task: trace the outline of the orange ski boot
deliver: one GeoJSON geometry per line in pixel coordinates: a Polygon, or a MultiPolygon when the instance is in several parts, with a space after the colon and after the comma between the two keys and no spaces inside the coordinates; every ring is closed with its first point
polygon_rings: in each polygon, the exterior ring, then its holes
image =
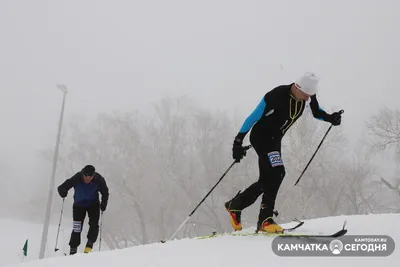
{"type": "Polygon", "coordinates": [[[235,231],[239,231],[242,230],[241,219],[241,210],[239,210],[231,209],[230,206],[232,202],[232,200],[229,201],[225,203],[225,205],[226,210],[229,212],[230,218],[230,222],[232,226],[235,231]]]}
{"type": "Polygon", "coordinates": [[[284,231],[282,227],[275,223],[272,217],[268,217],[263,221],[259,227],[258,231],[262,232],[273,233],[283,233],[283,231],[284,231]]]}

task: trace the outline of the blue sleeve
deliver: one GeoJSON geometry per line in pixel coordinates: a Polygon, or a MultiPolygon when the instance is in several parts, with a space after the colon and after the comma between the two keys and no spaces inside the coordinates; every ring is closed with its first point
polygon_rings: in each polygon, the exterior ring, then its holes
{"type": "Polygon", "coordinates": [[[266,107],[266,103],[264,99],[264,97],[260,102],[256,108],[247,118],[242,126],[240,130],[240,133],[247,133],[257,121],[261,118],[264,113],[266,107]]]}
{"type": "Polygon", "coordinates": [[[315,95],[314,94],[311,98],[311,102],[310,106],[312,110],[313,116],[317,119],[321,120],[322,121],[326,121],[326,119],[328,115],[320,106],[317,99],[315,95]]]}
{"type": "MultiPolygon", "coordinates": [[[[318,107],[318,112],[319,110],[318,114],[321,116],[322,116],[322,115],[325,111],[320,107],[318,107]]],[[[323,121],[322,117],[318,117],[320,116],[316,115],[315,118],[319,120],[323,121]]]]}

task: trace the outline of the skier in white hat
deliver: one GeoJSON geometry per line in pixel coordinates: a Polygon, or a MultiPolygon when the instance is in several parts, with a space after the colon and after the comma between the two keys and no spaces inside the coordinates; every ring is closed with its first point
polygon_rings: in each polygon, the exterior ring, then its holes
{"type": "Polygon", "coordinates": [[[234,230],[241,230],[241,212],[255,202],[260,195],[263,195],[258,219],[257,230],[270,233],[276,233],[283,232],[282,227],[273,220],[275,201],[280,186],[285,174],[285,170],[283,162],[281,158],[281,142],[283,137],[288,130],[303,113],[305,107],[309,104],[314,117],[320,120],[328,122],[336,126],[341,124],[341,112],[336,112],[329,114],[320,108],[316,96],[319,80],[315,73],[307,73],[291,84],[278,86],[265,94],[261,101],[252,113],[248,116],[234,140],[233,147],[233,157],[238,163],[246,154],[246,149],[242,146],[243,140],[249,131],[251,131],[249,139],[259,158],[259,180],[252,184],[241,193],[240,191],[234,198],[225,203],[225,207],[230,215],[230,221],[234,230]]]}

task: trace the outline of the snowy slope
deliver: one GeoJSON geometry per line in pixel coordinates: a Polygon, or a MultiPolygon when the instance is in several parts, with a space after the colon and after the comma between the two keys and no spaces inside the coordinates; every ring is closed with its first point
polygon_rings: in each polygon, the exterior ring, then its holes
{"type": "MultiPolygon", "coordinates": [[[[38,259],[40,249],[43,226],[42,224],[38,224],[16,220],[6,219],[0,219],[0,266],[8,264],[22,262],[22,258],[24,262],[38,259]],[[23,257],[23,246],[27,238],[28,240],[28,253],[27,257],[23,257]]],[[[64,257],[64,253],[69,253],[69,248],[68,244],[72,227],[72,219],[64,218],[60,228],[60,230],[57,249],[60,249],[56,252],[54,252],[58,227],[57,225],[51,225],[49,228],[46,248],[45,253],[46,257],[64,257]]],[[[82,237],[83,242],[86,242],[86,236],[88,228],[88,223],[86,220],[84,227],[82,237]]],[[[107,245],[102,241],[102,250],[107,250],[107,245]]],[[[93,250],[98,250],[98,245],[97,243],[93,250]]]]}
{"type": "MultiPolygon", "coordinates": [[[[26,239],[28,239],[28,256],[23,261],[28,261],[37,259],[39,255],[43,225],[24,222],[16,220],[4,219],[0,219],[0,266],[21,261],[23,255],[23,251],[22,249],[26,239]]],[[[69,251],[68,244],[70,230],[65,230],[61,227],[59,238],[59,252],[54,252],[55,243],[57,232],[57,227],[53,226],[49,228],[48,238],[48,242],[46,250],[46,255],[53,257],[59,255],[63,255],[61,251],[69,251]]]]}
{"type": "MultiPolygon", "coordinates": [[[[288,258],[276,256],[271,250],[271,243],[274,238],[261,236],[243,237],[224,236],[210,239],[197,240],[193,239],[186,239],[170,241],[164,244],[160,243],[140,246],[120,250],[97,252],[90,254],[81,254],[65,257],[48,258],[44,260],[25,262],[23,266],[28,267],[50,266],[65,267],[79,267],[94,266],[99,267],[122,266],[155,266],[172,267],[189,266],[193,267],[216,266],[230,267],[237,266],[278,266],[287,267],[291,266],[300,267],[322,266],[326,267],[333,266],[353,267],[359,265],[365,267],[374,267],[378,264],[383,264],[387,267],[400,266],[400,253],[397,248],[390,257],[374,258],[336,258],[332,257],[310,258],[288,258]]],[[[400,242],[400,232],[397,228],[400,224],[400,214],[383,214],[379,215],[346,216],[330,217],[306,221],[301,232],[328,233],[338,230],[342,225],[344,220],[347,220],[347,228],[350,234],[371,235],[375,234],[388,235],[394,239],[395,243],[400,242]]],[[[9,266],[22,266],[17,263],[9,266]]],[[[250,231],[253,229],[245,229],[250,231]]]]}

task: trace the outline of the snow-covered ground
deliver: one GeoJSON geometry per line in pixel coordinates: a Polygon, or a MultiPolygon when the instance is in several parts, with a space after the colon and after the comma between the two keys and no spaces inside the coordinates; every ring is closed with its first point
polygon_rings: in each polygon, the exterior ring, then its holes
{"type": "MultiPolygon", "coordinates": [[[[38,259],[40,248],[43,225],[8,219],[0,219],[0,266],[7,264],[24,261],[25,262],[38,259]],[[28,239],[28,253],[27,257],[23,257],[23,247],[26,239],[28,239]]],[[[61,228],[58,242],[60,251],[54,252],[57,231],[57,227],[53,226],[49,228],[48,237],[48,241],[46,249],[46,255],[50,257],[61,256],[63,251],[69,250],[68,243],[70,232],[71,231],[61,228]]]]}
{"type": "MultiPolygon", "coordinates": [[[[13,263],[26,262],[38,259],[40,249],[43,226],[42,224],[36,224],[17,220],[5,219],[0,219],[0,266],[13,263]],[[23,247],[26,239],[28,239],[28,253],[27,257],[23,257],[23,247]]],[[[62,223],[60,229],[57,247],[59,250],[55,252],[57,232],[59,226],[55,225],[49,227],[48,236],[45,253],[46,257],[65,257],[64,254],[69,252],[69,248],[68,244],[72,227],[72,219],[64,218],[62,223]]],[[[86,236],[88,228],[88,222],[86,221],[83,229],[82,242],[86,242],[86,236]]],[[[102,250],[106,250],[108,248],[104,242],[102,244],[102,250]]],[[[98,250],[98,242],[93,250],[98,250]]],[[[79,249],[83,251],[83,244],[79,249]]]]}
{"type": "MultiPolygon", "coordinates": [[[[331,266],[353,267],[359,265],[365,267],[374,267],[378,264],[387,267],[400,266],[400,253],[397,248],[389,257],[343,257],[335,258],[335,256],[329,257],[278,257],[271,249],[272,237],[254,236],[241,237],[226,236],[209,239],[184,239],[133,247],[119,250],[96,252],[89,254],[79,254],[72,256],[49,255],[45,260],[33,260],[38,254],[40,242],[41,227],[36,225],[28,227],[11,221],[0,220],[1,232],[1,240],[0,263],[7,263],[11,266],[39,267],[46,266],[68,267],[91,266],[101,267],[120,266],[147,266],[178,267],[182,266],[201,267],[208,266],[231,267],[236,266],[261,267],[278,266],[287,267],[291,266],[300,267],[322,266],[326,267],[331,266]],[[32,258],[25,259],[24,265],[20,265],[21,260],[18,255],[26,238],[30,238],[32,245],[30,249],[32,258]]],[[[317,233],[330,233],[340,229],[345,219],[347,221],[348,235],[387,235],[394,239],[395,243],[400,242],[400,231],[398,227],[400,223],[400,214],[372,214],[370,215],[346,216],[330,217],[308,220],[298,232],[317,233]]],[[[69,232],[60,239],[60,244],[68,250],[67,246],[69,232]]]]}

